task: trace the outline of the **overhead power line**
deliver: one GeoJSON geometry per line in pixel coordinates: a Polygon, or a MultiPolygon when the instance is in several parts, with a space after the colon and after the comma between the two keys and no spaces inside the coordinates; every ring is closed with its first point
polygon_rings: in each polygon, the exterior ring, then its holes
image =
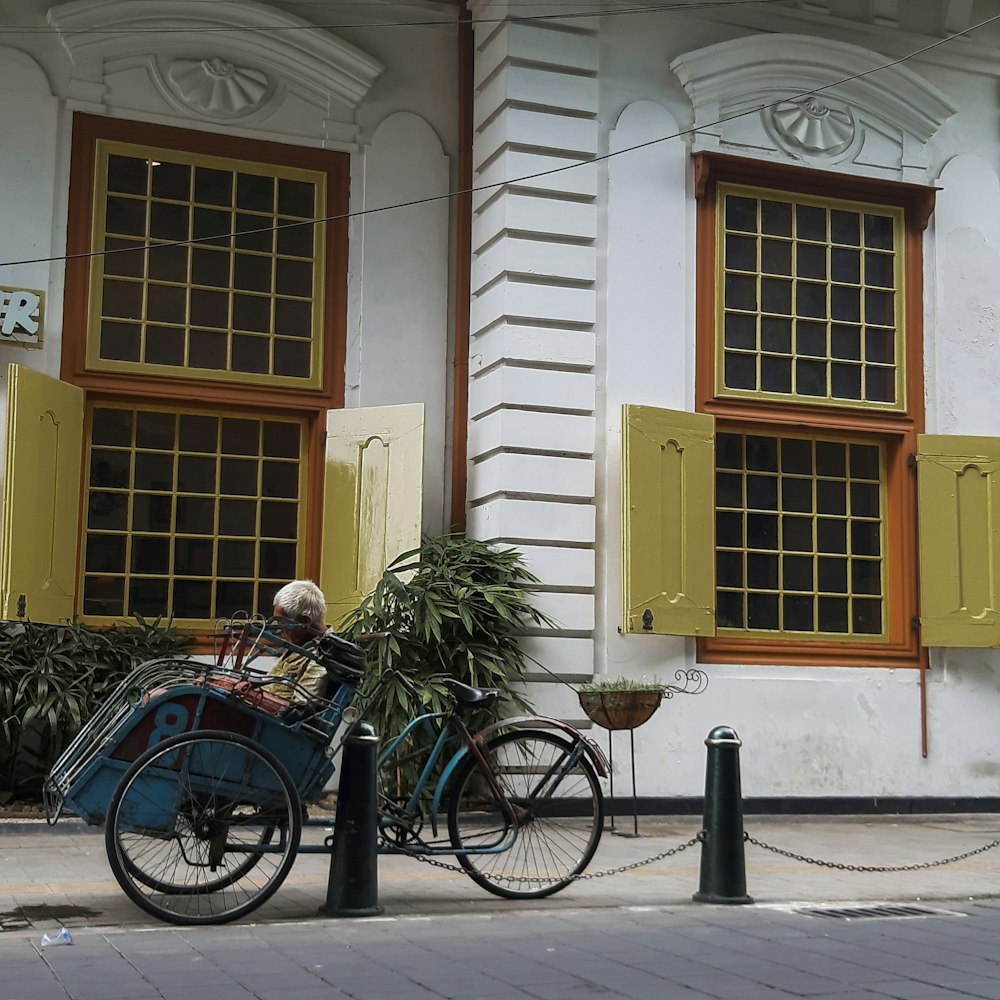
{"type": "Polygon", "coordinates": [[[919,48],[900,57],[818,87],[786,96],[774,101],[706,123],[587,159],[529,174],[432,196],[303,221],[195,239],[143,244],[139,246],[56,256],[0,262],[0,268],[92,258],[121,253],[142,252],[158,248],[197,245],[302,227],[362,218],[386,212],[425,205],[463,196],[522,184],[600,162],[683,137],[791,102],[827,92],[835,88],[902,64],[922,54],[1000,20],[997,14],[919,48]]]}

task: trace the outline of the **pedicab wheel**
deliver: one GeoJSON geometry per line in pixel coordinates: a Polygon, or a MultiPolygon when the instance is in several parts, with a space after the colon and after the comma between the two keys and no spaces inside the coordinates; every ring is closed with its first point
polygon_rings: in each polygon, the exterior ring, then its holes
{"type": "Polygon", "coordinates": [[[603,797],[598,779],[580,743],[546,730],[524,730],[505,733],[490,739],[485,747],[492,772],[508,803],[502,803],[471,752],[456,773],[449,808],[449,834],[458,861],[475,882],[492,893],[507,898],[541,898],[568,886],[589,864],[599,843],[604,819],[603,797]]]}
{"type": "Polygon", "coordinates": [[[173,924],[213,924],[237,919],[259,906],[277,890],[293,864],[301,836],[302,810],[296,787],[283,764],[267,749],[237,733],[206,730],[172,736],[146,751],[125,772],[109,804],[105,834],[107,854],[112,871],[125,893],[147,913],[173,924]]]}

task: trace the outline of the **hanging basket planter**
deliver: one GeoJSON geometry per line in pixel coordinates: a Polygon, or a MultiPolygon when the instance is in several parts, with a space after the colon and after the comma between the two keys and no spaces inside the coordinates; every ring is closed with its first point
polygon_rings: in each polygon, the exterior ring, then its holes
{"type": "Polygon", "coordinates": [[[664,698],[669,699],[676,694],[701,694],[707,686],[709,680],[703,672],[695,668],[675,671],[674,683],[639,686],[635,681],[621,680],[590,684],[577,692],[581,707],[588,717],[597,725],[610,730],[632,730],[644,724],[657,710],[664,698]]]}
{"type": "Polygon", "coordinates": [[[660,688],[649,689],[579,691],[578,695],[581,706],[586,714],[595,724],[610,730],[631,730],[643,724],[655,713],[663,700],[663,690],[660,688]]]}

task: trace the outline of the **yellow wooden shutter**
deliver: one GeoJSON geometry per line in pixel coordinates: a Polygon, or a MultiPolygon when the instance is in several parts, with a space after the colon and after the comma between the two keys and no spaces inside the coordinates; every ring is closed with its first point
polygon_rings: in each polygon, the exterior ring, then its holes
{"type": "Polygon", "coordinates": [[[927,646],[1000,647],[1000,477],[1000,438],[922,435],[918,436],[918,480],[921,620],[921,640],[927,646]]]}
{"type": "Polygon", "coordinates": [[[335,626],[377,583],[387,565],[400,554],[420,545],[422,510],[423,404],[404,405],[328,411],[321,585],[327,600],[327,623],[335,626]]]}
{"type": "Polygon", "coordinates": [[[8,365],[7,415],[2,527],[0,537],[0,600],[3,619],[17,618],[20,604],[26,616],[35,622],[55,624],[73,620],[74,613],[80,508],[84,394],[81,389],[15,364],[8,365]]]}
{"type": "Polygon", "coordinates": [[[623,568],[624,626],[625,632],[706,636],[715,634],[714,587],[714,419],[709,415],[666,410],[628,404],[623,409],[623,568]]]}

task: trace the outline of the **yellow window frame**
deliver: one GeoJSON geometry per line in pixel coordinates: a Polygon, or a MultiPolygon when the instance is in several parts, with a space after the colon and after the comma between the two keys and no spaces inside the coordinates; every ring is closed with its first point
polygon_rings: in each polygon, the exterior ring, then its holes
{"type": "MultiPolygon", "coordinates": [[[[723,544],[717,529],[714,547],[715,559],[722,553],[738,553],[742,556],[761,555],[775,556],[779,564],[787,557],[806,557],[812,559],[812,591],[797,590],[782,585],[783,570],[779,568],[779,584],[773,588],[750,588],[747,579],[747,560],[743,560],[743,584],[739,587],[728,587],[721,584],[716,573],[715,604],[718,609],[720,592],[742,593],[744,613],[751,593],[772,594],[780,603],[785,597],[809,596],[819,603],[824,597],[847,600],[847,631],[752,628],[748,625],[728,627],[718,620],[716,636],[810,642],[885,643],[889,641],[889,625],[893,611],[891,589],[888,585],[887,521],[888,517],[886,447],[881,440],[776,426],[767,428],[721,424],[716,426],[716,440],[727,434],[768,438],[806,440],[812,443],[814,457],[816,444],[828,442],[877,448],[879,471],[878,483],[879,595],[855,593],[851,581],[852,571],[851,530],[853,525],[872,523],[876,518],[851,514],[851,486],[854,482],[871,483],[863,477],[852,477],[848,452],[844,477],[823,476],[818,473],[814,464],[809,475],[785,474],[780,465],[772,477],[776,479],[777,511],[751,507],[746,495],[746,481],[751,475],[772,476],[743,467],[743,507],[720,507],[718,489],[715,490],[714,513],[741,512],[744,518],[756,514],[774,514],[778,521],[775,549],[750,548],[745,527],[740,545],[723,544]],[[877,596],[881,606],[881,632],[853,632],[850,610],[854,598],[868,600],[877,596]],[[812,550],[785,549],[781,519],[788,514],[797,519],[811,517],[812,550]],[[842,479],[845,489],[845,510],[843,515],[819,512],[816,500],[818,481],[842,479]],[[784,510],[783,482],[785,478],[813,482],[811,512],[784,510]],[[817,536],[818,521],[824,517],[845,522],[845,547],[843,553],[819,551],[817,536]],[[818,560],[825,557],[844,559],[846,587],[844,591],[824,591],[820,588],[818,560]]],[[[716,477],[727,472],[716,465],[716,477]]],[[[819,612],[814,605],[813,620],[818,621],[819,612]]],[[[779,622],[786,614],[779,610],[779,622]]],[[[870,554],[862,554],[867,563],[870,554]]]]}
{"type": "MultiPolygon", "coordinates": [[[[898,206],[839,198],[825,198],[776,188],[719,181],[716,187],[714,284],[715,346],[715,393],[717,397],[750,401],[787,403],[878,412],[906,413],[908,406],[906,393],[905,294],[906,247],[905,240],[905,210],[898,206]],[[770,201],[864,214],[868,212],[890,217],[893,221],[894,279],[891,289],[894,297],[894,402],[836,397],[829,394],[829,375],[827,380],[828,394],[823,396],[767,391],[759,388],[761,351],[759,325],[755,355],[757,366],[757,390],[729,388],[725,385],[725,269],[726,235],[725,200],[728,195],[742,196],[760,201],[770,201]]],[[[758,257],[756,272],[751,272],[759,282],[763,274],[758,257]]],[[[759,320],[762,311],[759,299],[756,312],[746,312],[759,320]]],[[[793,303],[790,319],[793,323],[800,318],[793,303]]],[[[798,355],[793,348],[788,356],[793,362],[806,355],[798,355]]],[[[825,284],[828,292],[833,283],[828,270],[825,284]]],[[[864,330],[863,308],[858,324],[859,330],[864,330]]],[[[865,287],[862,273],[858,287],[863,294],[865,287]]],[[[797,241],[794,234],[787,239],[794,247],[797,241]]],[[[796,278],[793,254],[792,281],[796,278]]],[[[828,237],[825,245],[828,249],[832,244],[828,237]]],[[[828,328],[833,320],[826,319],[828,328]]]]}
{"type": "MultiPolygon", "coordinates": [[[[283,180],[303,181],[315,185],[315,219],[326,218],[329,194],[326,175],[319,171],[265,162],[218,157],[176,149],[97,138],[93,220],[91,245],[94,255],[91,261],[85,360],[88,370],[118,373],[156,375],[189,380],[210,380],[284,388],[319,389],[323,384],[326,248],[323,225],[312,225],[312,246],[311,356],[309,377],[255,373],[232,369],[231,340],[234,330],[231,304],[228,327],[224,332],[230,340],[227,356],[228,369],[219,369],[107,359],[100,356],[100,333],[103,310],[103,283],[107,275],[104,265],[107,238],[106,214],[108,193],[107,172],[108,158],[113,155],[129,156],[215,169],[235,174],[243,173],[283,180]]],[[[133,280],[141,286],[144,304],[150,286],[148,256],[156,251],[136,251],[146,254],[142,278],[133,280]]],[[[192,282],[189,261],[187,283],[162,283],[169,287],[204,288],[209,291],[220,291],[218,287],[196,285],[192,282]]],[[[176,203],[193,209],[198,203],[192,199],[176,203]]],[[[189,315],[181,328],[189,337],[191,326],[189,315]]],[[[205,241],[206,246],[222,246],[224,241],[205,241]]],[[[137,322],[145,338],[146,319],[137,322]]],[[[275,294],[272,290],[267,299],[273,309],[275,294]]],[[[272,349],[276,339],[272,332],[267,336],[272,349]]],[[[272,250],[269,259],[276,261],[279,255],[272,250]]],[[[231,277],[228,293],[235,293],[231,277]]],[[[186,241],[194,248],[200,241],[186,241]]],[[[112,274],[114,280],[129,280],[112,274]]],[[[230,253],[236,255],[234,241],[230,253]]],[[[150,200],[144,197],[148,209],[150,200]]]]}
{"type": "MultiPolygon", "coordinates": [[[[307,487],[309,456],[309,422],[307,417],[248,410],[215,410],[203,407],[174,407],[156,402],[146,403],[133,400],[88,400],[85,411],[84,452],[84,472],[81,491],[83,507],[77,589],[81,620],[96,626],[107,626],[121,620],[121,616],[88,614],[84,611],[88,533],[87,514],[92,483],[93,417],[95,408],[118,409],[130,412],[159,412],[177,415],[209,416],[222,419],[284,422],[299,425],[299,459],[286,459],[288,465],[297,464],[297,504],[298,508],[295,567],[294,576],[302,576],[310,513],[310,499],[307,487]]],[[[220,539],[217,508],[215,514],[215,529],[212,535],[194,535],[176,530],[176,507],[172,511],[170,532],[135,531],[131,528],[133,507],[137,495],[189,496],[190,492],[137,490],[133,482],[127,487],[98,487],[98,492],[124,495],[127,503],[126,528],[120,531],[106,530],[93,533],[125,537],[124,569],[120,575],[124,580],[123,613],[129,615],[129,581],[150,575],[132,572],[131,565],[133,541],[136,537],[166,537],[172,549],[175,538],[188,536],[211,539],[216,546],[220,539]]],[[[213,571],[211,575],[197,578],[216,585],[220,580],[249,583],[257,589],[265,581],[288,582],[260,574],[260,550],[258,546],[255,550],[253,573],[246,577],[220,577],[217,571],[217,549],[213,549],[213,571]]],[[[214,619],[184,618],[173,615],[175,625],[189,629],[212,628],[217,624],[214,619]]],[[[223,494],[217,480],[215,493],[190,494],[200,498],[246,500],[251,498],[243,494],[223,494]]],[[[171,554],[167,572],[155,576],[166,579],[171,594],[177,578],[171,554]]],[[[95,446],[105,450],[128,451],[134,459],[137,449],[134,438],[129,446],[95,446]]],[[[172,450],[160,449],[159,453],[172,455],[175,462],[182,452],[176,439],[172,450]]],[[[251,536],[239,536],[238,540],[262,541],[258,510],[258,532],[251,536]]],[[[228,455],[219,446],[215,454],[217,462],[228,455]]],[[[267,499],[260,490],[254,498],[259,503],[267,499]]],[[[261,452],[257,459],[263,463],[269,458],[261,452]]],[[[244,459],[249,456],[233,453],[231,457],[244,459]]],[[[210,456],[209,451],[198,455],[210,456]]]]}

